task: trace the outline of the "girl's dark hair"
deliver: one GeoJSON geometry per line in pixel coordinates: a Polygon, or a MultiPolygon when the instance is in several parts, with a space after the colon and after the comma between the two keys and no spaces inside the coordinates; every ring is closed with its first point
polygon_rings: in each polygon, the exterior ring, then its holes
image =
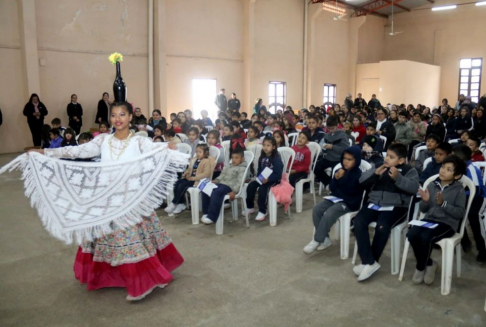
{"type": "Polygon", "coordinates": [[[175,119],[177,118],[177,114],[173,113],[170,114],[171,120],[173,116],[174,118],[175,116],[174,120],[175,119]]]}
{"type": "Polygon", "coordinates": [[[106,95],[110,96],[109,95],[109,93],[105,92],[102,94],[102,98],[106,95]]]}
{"type": "Polygon", "coordinates": [[[226,127],[232,132],[234,132],[234,126],[230,124],[225,125],[223,126],[226,127]]]}
{"type": "Polygon", "coordinates": [[[101,128],[101,125],[103,125],[107,127],[108,129],[110,126],[106,121],[102,121],[102,123],[101,121],[99,125],[101,128]]]}
{"type": "MultiPolygon", "coordinates": [[[[272,159],[279,154],[278,153],[277,147],[278,148],[275,138],[270,136],[266,136],[262,142],[262,144],[265,142],[271,142],[271,143],[274,148],[270,156],[272,159]]],[[[259,160],[259,165],[260,167],[261,163],[263,160],[267,155],[262,148],[261,154],[259,160]]]]}
{"type": "Polygon", "coordinates": [[[164,139],[160,136],[156,136],[153,141],[155,142],[155,140],[162,140],[160,141],[164,142],[164,139]]]}
{"type": "Polygon", "coordinates": [[[465,162],[471,160],[472,152],[472,151],[467,145],[463,144],[460,144],[453,147],[454,156],[455,155],[459,157],[459,158],[465,162]]]}
{"type": "Polygon", "coordinates": [[[195,135],[199,135],[199,131],[198,128],[194,127],[193,127],[189,128],[189,129],[187,133],[188,136],[189,134],[189,133],[193,132],[197,134],[195,135]]]}
{"type": "Polygon", "coordinates": [[[220,136],[220,134],[218,130],[212,130],[208,132],[207,137],[208,139],[210,135],[213,135],[219,142],[220,136]]]}
{"type": "Polygon", "coordinates": [[[447,163],[452,163],[454,166],[454,176],[465,175],[467,171],[467,166],[464,160],[458,156],[454,154],[455,155],[450,155],[445,158],[442,163],[442,165],[446,164],[447,163]]]}
{"type": "Polygon", "coordinates": [[[170,137],[175,137],[176,135],[175,131],[173,129],[169,129],[165,131],[164,135],[170,137]]]}
{"type": "Polygon", "coordinates": [[[239,122],[237,121],[231,121],[229,125],[232,125],[235,129],[235,127],[240,128],[241,128],[241,126],[239,122]]]}
{"type": "Polygon", "coordinates": [[[281,130],[277,130],[275,131],[274,131],[273,135],[277,134],[281,137],[282,141],[282,144],[277,147],[282,147],[286,146],[285,141],[285,135],[283,131],[281,130]]]}
{"type": "Polygon", "coordinates": [[[42,127],[41,131],[42,135],[42,139],[47,140],[45,139],[49,139],[49,133],[51,130],[51,129],[50,125],[46,124],[45,123],[42,127]]]}
{"type": "Polygon", "coordinates": [[[208,145],[206,144],[198,144],[196,147],[196,149],[199,148],[203,150],[204,152],[205,157],[206,159],[209,155],[209,149],[210,149],[208,145]]]}
{"type": "Polygon", "coordinates": [[[195,125],[199,127],[200,127],[201,131],[204,130],[204,127],[202,123],[198,121],[196,122],[195,123],[194,121],[193,126],[195,125]]]}
{"type": "Polygon", "coordinates": [[[60,135],[60,132],[58,128],[54,128],[50,130],[49,133],[53,133],[51,134],[58,136],[60,135]]]}
{"type": "Polygon", "coordinates": [[[259,134],[260,134],[259,130],[256,126],[252,125],[250,127],[249,125],[248,131],[251,130],[255,131],[253,132],[257,135],[257,139],[259,134]]]}
{"type": "Polygon", "coordinates": [[[64,132],[63,140],[61,144],[61,146],[64,146],[68,144],[76,144],[76,135],[75,131],[71,128],[66,128],[64,132]],[[71,134],[72,137],[70,141],[67,140],[66,136],[67,134],[71,134]]]}
{"type": "Polygon", "coordinates": [[[162,125],[160,124],[156,125],[154,128],[154,130],[157,129],[161,131],[162,132],[164,132],[164,129],[162,125]]]}
{"type": "Polygon", "coordinates": [[[176,119],[172,120],[172,123],[177,122],[180,126],[182,124],[181,120],[178,118],[174,118],[176,119]]]}
{"type": "Polygon", "coordinates": [[[162,116],[161,113],[162,112],[158,109],[154,109],[152,113],[155,112],[156,112],[161,116],[162,116]]]}
{"type": "Polygon", "coordinates": [[[133,114],[133,107],[130,103],[126,102],[113,102],[110,106],[110,112],[111,112],[113,108],[118,107],[123,107],[127,110],[129,114],[133,114]]]}
{"type": "Polygon", "coordinates": [[[82,132],[84,133],[81,133],[78,139],[78,141],[86,140],[91,141],[93,139],[93,135],[91,133],[87,132],[82,132]]]}
{"type": "Polygon", "coordinates": [[[76,94],[72,94],[71,97],[72,98],[74,96],[78,96],[76,94]]]}

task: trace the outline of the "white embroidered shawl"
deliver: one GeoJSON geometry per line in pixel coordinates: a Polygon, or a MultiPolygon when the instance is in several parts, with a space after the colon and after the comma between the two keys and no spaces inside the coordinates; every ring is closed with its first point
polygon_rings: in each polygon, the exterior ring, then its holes
{"type": "Polygon", "coordinates": [[[30,198],[32,207],[36,208],[44,226],[53,236],[70,244],[74,237],[79,244],[113,233],[114,230],[134,225],[142,221],[142,216],[148,216],[161,204],[177,178],[176,173],[182,171],[187,164],[187,156],[176,151],[159,148],[140,155],[131,160],[120,162],[85,162],[62,160],[35,153],[23,154],[1,169],[0,174],[8,170],[19,169],[23,171],[22,178],[25,184],[25,195],[30,198]]]}

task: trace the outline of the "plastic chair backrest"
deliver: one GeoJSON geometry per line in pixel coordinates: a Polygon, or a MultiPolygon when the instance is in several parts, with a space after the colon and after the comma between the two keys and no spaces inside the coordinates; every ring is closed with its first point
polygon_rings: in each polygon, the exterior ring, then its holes
{"type": "Polygon", "coordinates": [[[299,133],[289,133],[288,136],[289,141],[289,145],[290,147],[294,146],[297,142],[297,140],[299,133]]]}
{"type": "Polygon", "coordinates": [[[428,165],[432,160],[432,157],[430,157],[426,159],[423,164],[423,170],[425,170],[428,165]]]}
{"type": "Polygon", "coordinates": [[[176,145],[179,152],[185,153],[186,154],[190,154],[192,153],[192,149],[191,146],[185,143],[177,143],[176,145]]]}
{"type": "Polygon", "coordinates": [[[281,157],[282,161],[284,165],[284,169],[283,172],[288,173],[289,173],[292,167],[294,160],[295,156],[295,152],[293,149],[289,148],[282,147],[277,149],[281,157]]]}
{"type": "Polygon", "coordinates": [[[246,135],[247,133],[248,135],[248,129],[243,129],[246,135]]]}
{"type": "Polygon", "coordinates": [[[310,174],[313,174],[314,169],[318,159],[319,155],[321,151],[321,147],[317,143],[313,142],[309,142],[307,145],[311,153],[311,161],[309,169],[310,169],[310,174]]]}
{"type": "Polygon", "coordinates": [[[220,155],[220,149],[214,146],[210,146],[209,152],[209,156],[214,158],[217,161],[220,155]]]}
{"type": "Polygon", "coordinates": [[[236,195],[240,196],[243,191],[243,187],[248,176],[250,167],[250,163],[254,160],[254,153],[251,151],[247,151],[249,150],[245,151],[244,150],[244,154],[245,162],[247,162],[247,167],[246,167],[244,175],[242,177],[240,186],[240,190],[238,194],[236,195]]]}
{"type": "Polygon", "coordinates": [[[203,137],[203,142],[206,143],[207,143],[207,139],[206,135],[201,134],[202,139],[203,137]]]}
{"type": "Polygon", "coordinates": [[[183,143],[186,139],[188,139],[187,135],[183,133],[177,133],[177,134],[183,143]]]}
{"type": "Polygon", "coordinates": [[[379,136],[380,138],[383,142],[383,147],[384,149],[387,143],[387,137],[386,137],[382,135],[379,136]]]}
{"type": "Polygon", "coordinates": [[[473,162],[473,165],[480,169],[483,177],[483,185],[486,185],[486,161],[481,161],[477,162],[473,162]]]}
{"type": "Polygon", "coordinates": [[[415,159],[416,161],[418,157],[420,153],[420,152],[425,151],[427,150],[427,146],[426,145],[422,146],[417,147],[417,149],[415,151],[415,159]]]}
{"type": "Polygon", "coordinates": [[[258,163],[261,153],[262,149],[262,145],[261,144],[258,144],[250,146],[246,149],[249,151],[252,151],[254,155],[253,163],[254,165],[254,170],[257,171],[258,167],[258,163]]]}
{"type": "Polygon", "coordinates": [[[229,140],[227,141],[223,141],[221,144],[224,150],[225,159],[224,164],[225,162],[225,165],[229,164],[230,158],[230,142],[229,140]]]}
{"type": "Polygon", "coordinates": [[[212,130],[213,128],[213,126],[208,125],[206,126],[205,127],[205,128],[208,132],[212,130]]]}
{"type": "Polygon", "coordinates": [[[448,143],[453,144],[461,142],[460,141],[460,139],[453,139],[448,141],[450,142],[448,143]]]}
{"type": "Polygon", "coordinates": [[[350,147],[353,146],[353,142],[352,139],[349,139],[350,147]]]}

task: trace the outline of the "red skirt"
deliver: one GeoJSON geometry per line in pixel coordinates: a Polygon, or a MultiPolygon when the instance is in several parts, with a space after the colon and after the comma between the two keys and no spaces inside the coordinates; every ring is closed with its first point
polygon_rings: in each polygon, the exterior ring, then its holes
{"type": "Polygon", "coordinates": [[[74,269],[75,277],[82,283],[87,285],[87,290],[96,290],[101,288],[114,287],[122,287],[126,288],[129,295],[135,297],[139,296],[158,286],[164,286],[171,282],[173,278],[171,272],[181,265],[184,260],[174,245],[171,243],[161,250],[157,250],[155,255],[141,261],[134,263],[127,263],[113,267],[110,263],[93,261],[93,253],[84,253],[80,247],[75,258],[74,269]]]}

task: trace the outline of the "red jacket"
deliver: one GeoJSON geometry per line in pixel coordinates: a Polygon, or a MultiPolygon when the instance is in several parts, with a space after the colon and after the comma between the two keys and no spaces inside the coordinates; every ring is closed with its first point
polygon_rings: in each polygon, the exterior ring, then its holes
{"type": "Polygon", "coordinates": [[[300,149],[298,145],[294,145],[292,148],[295,152],[296,153],[294,161],[292,168],[292,170],[294,170],[297,172],[304,172],[309,173],[309,168],[311,161],[311,153],[308,147],[306,146],[305,146],[301,148],[300,149]]]}
{"type": "Polygon", "coordinates": [[[359,143],[360,143],[362,139],[366,136],[366,128],[361,124],[357,127],[353,126],[353,132],[358,132],[359,134],[360,135],[356,138],[356,142],[359,143]]]}
{"type": "Polygon", "coordinates": [[[485,161],[485,159],[481,151],[477,151],[473,153],[471,159],[472,162],[483,161],[485,161]]]}

